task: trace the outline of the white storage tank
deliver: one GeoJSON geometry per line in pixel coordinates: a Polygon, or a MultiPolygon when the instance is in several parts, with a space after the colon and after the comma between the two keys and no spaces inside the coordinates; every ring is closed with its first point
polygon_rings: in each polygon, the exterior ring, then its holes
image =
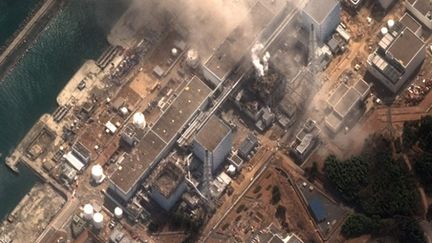
{"type": "Polygon", "coordinates": [[[98,229],[102,229],[103,225],[103,215],[100,213],[98,212],[93,215],[93,223],[95,228],[98,229]]]}
{"type": "Polygon", "coordinates": [[[133,119],[133,123],[136,127],[140,129],[144,129],[146,126],[146,122],[144,114],[140,112],[138,112],[134,114],[133,119]]]}
{"type": "Polygon", "coordinates": [[[97,164],[93,166],[91,170],[92,178],[97,184],[101,183],[104,179],[103,169],[101,165],[97,164]]]}
{"type": "Polygon", "coordinates": [[[119,207],[116,207],[114,210],[114,214],[117,219],[118,219],[122,218],[123,214],[123,210],[119,207]]]}
{"type": "Polygon", "coordinates": [[[90,204],[85,204],[83,208],[83,215],[86,220],[91,220],[93,216],[94,210],[93,211],[93,206],[90,204]]]}
{"type": "Polygon", "coordinates": [[[198,51],[194,49],[190,49],[186,54],[186,62],[189,67],[194,69],[198,67],[200,59],[199,56],[198,51]]]}
{"type": "Polygon", "coordinates": [[[392,19],[389,19],[387,22],[387,26],[389,30],[390,28],[390,30],[394,27],[395,23],[396,22],[392,19]]]}
{"type": "Polygon", "coordinates": [[[382,27],[380,32],[382,36],[383,34],[383,36],[388,33],[388,28],[386,27],[382,27]]]}

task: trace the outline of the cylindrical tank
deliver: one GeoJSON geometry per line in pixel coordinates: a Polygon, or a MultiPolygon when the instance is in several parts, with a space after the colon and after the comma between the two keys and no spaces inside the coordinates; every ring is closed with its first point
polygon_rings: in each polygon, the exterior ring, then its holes
{"type": "Polygon", "coordinates": [[[93,215],[93,223],[95,228],[97,229],[101,229],[103,226],[103,215],[100,213],[98,212],[93,215]]]}
{"type": "Polygon", "coordinates": [[[179,51],[175,48],[172,48],[171,51],[172,56],[175,56],[173,57],[177,56],[178,52],[179,51]]]}
{"type": "Polygon", "coordinates": [[[90,204],[85,204],[83,208],[83,214],[85,219],[90,220],[92,219],[94,211],[93,208],[94,207],[90,204]]]}
{"type": "Polygon", "coordinates": [[[136,127],[140,129],[144,129],[146,126],[146,122],[144,114],[140,112],[138,112],[134,114],[133,119],[133,123],[136,127]]]}
{"type": "Polygon", "coordinates": [[[395,23],[396,22],[392,19],[390,19],[387,21],[387,25],[388,29],[392,29],[394,27],[395,23]]]}
{"type": "Polygon", "coordinates": [[[380,32],[381,32],[382,35],[384,35],[388,33],[388,28],[384,27],[382,27],[380,32]]]}
{"type": "Polygon", "coordinates": [[[123,214],[123,210],[119,207],[116,207],[114,210],[114,214],[117,219],[118,219],[122,218],[123,214]]]}
{"type": "Polygon", "coordinates": [[[190,49],[186,54],[186,62],[188,66],[194,69],[198,67],[200,59],[199,56],[198,51],[194,49],[190,49]]]}
{"type": "Polygon", "coordinates": [[[91,170],[92,178],[96,183],[100,183],[102,182],[104,178],[103,169],[101,165],[97,164],[93,166],[91,170]]]}

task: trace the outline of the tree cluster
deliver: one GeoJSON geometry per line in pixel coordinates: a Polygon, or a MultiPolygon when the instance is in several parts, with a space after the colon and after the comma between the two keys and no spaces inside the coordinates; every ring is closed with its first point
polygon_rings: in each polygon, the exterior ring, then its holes
{"type": "Polygon", "coordinates": [[[398,237],[401,242],[424,242],[424,237],[417,223],[412,218],[419,210],[419,197],[414,178],[407,168],[403,160],[392,158],[391,147],[390,141],[379,135],[374,135],[366,141],[366,145],[361,155],[344,161],[339,161],[335,156],[329,156],[325,162],[324,172],[327,180],[331,187],[335,189],[337,194],[348,204],[354,207],[361,214],[354,214],[349,216],[342,228],[342,234],[347,237],[356,237],[365,234],[372,234],[378,236],[390,235],[398,237]]]}

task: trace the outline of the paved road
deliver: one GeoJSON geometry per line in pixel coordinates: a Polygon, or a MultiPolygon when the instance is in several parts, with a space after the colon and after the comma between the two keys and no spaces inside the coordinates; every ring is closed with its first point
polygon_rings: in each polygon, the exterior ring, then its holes
{"type": "Polygon", "coordinates": [[[34,15],[31,19],[24,27],[20,32],[4,51],[0,56],[0,65],[4,64],[3,63],[10,54],[14,51],[17,46],[19,46],[26,37],[29,32],[34,26],[37,22],[39,20],[44,16],[56,0],[46,0],[44,4],[40,8],[34,15]]]}

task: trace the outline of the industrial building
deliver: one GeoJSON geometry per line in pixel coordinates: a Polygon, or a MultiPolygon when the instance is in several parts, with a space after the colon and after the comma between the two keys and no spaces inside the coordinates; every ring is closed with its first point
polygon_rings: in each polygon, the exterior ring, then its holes
{"type": "Polygon", "coordinates": [[[408,27],[400,28],[396,25],[387,32],[386,30],[382,31],[383,36],[379,42],[377,48],[374,53],[370,54],[367,60],[367,70],[393,93],[397,93],[401,88],[421,65],[425,58],[426,53],[425,42],[419,37],[408,27]]]}
{"type": "Polygon", "coordinates": [[[170,150],[182,131],[198,111],[204,109],[207,103],[211,89],[197,77],[193,77],[189,82],[179,93],[172,103],[162,114],[152,127],[143,135],[130,154],[123,156],[117,161],[118,167],[109,177],[110,185],[110,190],[117,196],[126,201],[131,198],[137,189],[140,181],[145,177],[170,150]]]}
{"type": "Polygon", "coordinates": [[[432,30],[432,2],[429,0],[405,0],[405,5],[408,11],[420,21],[424,26],[430,30],[432,30]]]}
{"type": "Polygon", "coordinates": [[[310,0],[304,8],[302,12],[302,20],[303,27],[307,30],[311,30],[311,26],[313,26],[317,39],[324,44],[330,37],[340,23],[340,19],[341,9],[340,2],[336,0],[310,0]]]}
{"type": "Polygon", "coordinates": [[[293,233],[286,234],[282,232],[272,224],[269,225],[269,226],[264,229],[263,229],[258,232],[247,241],[249,243],[303,243],[303,241],[300,237],[293,233]]]}
{"type": "Polygon", "coordinates": [[[186,189],[185,172],[174,156],[170,156],[162,161],[158,167],[158,168],[154,170],[150,176],[149,182],[150,184],[150,194],[151,198],[157,202],[163,209],[169,211],[175,203],[179,200],[186,189]]]}
{"type": "Polygon", "coordinates": [[[356,113],[360,114],[361,108],[370,92],[370,85],[363,80],[359,79],[352,87],[349,87],[343,83],[338,86],[334,91],[327,101],[328,108],[330,109],[330,114],[327,115],[325,119],[325,124],[328,129],[334,134],[340,131],[340,130],[346,123],[347,119],[355,117],[356,113]]]}
{"type": "Polygon", "coordinates": [[[226,158],[231,151],[233,136],[231,128],[222,121],[216,116],[212,116],[196,135],[193,141],[193,152],[200,160],[204,162],[206,158],[206,153],[209,153],[213,174],[226,158]]]}
{"type": "Polygon", "coordinates": [[[399,23],[413,31],[417,36],[421,37],[422,33],[422,25],[413,17],[408,13],[405,13],[401,18],[399,21],[399,23]]]}
{"type": "Polygon", "coordinates": [[[202,66],[202,70],[204,77],[216,86],[227,78],[230,73],[234,70],[241,59],[248,54],[248,50],[252,46],[254,41],[261,32],[274,16],[274,14],[267,9],[262,3],[257,2],[252,8],[243,22],[235,29],[215,52],[202,66]]]}
{"type": "Polygon", "coordinates": [[[291,145],[291,154],[300,162],[305,161],[319,142],[319,138],[320,130],[316,124],[316,122],[310,119],[307,119],[303,126],[297,134],[295,139],[291,145]]]}

